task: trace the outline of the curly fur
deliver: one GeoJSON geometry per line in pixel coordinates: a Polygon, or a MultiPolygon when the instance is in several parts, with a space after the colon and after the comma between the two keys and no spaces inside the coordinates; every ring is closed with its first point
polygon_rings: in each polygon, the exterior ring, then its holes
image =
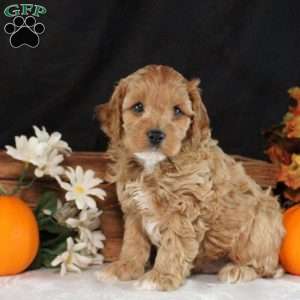
{"type": "MultiPolygon", "coordinates": [[[[219,279],[228,282],[248,281],[260,277],[274,277],[279,275],[281,271],[278,261],[279,248],[284,234],[280,209],[275,197],[271,195],[270,190],[264,191],[245,172],[242,165],[223,152],[215,140],[211,138],[208,117],[197,87],[198,81],[188,81],[170,67],[162,66],[147,66],[122,80],[115,90],[109,103],[98,106],[98,114],[104,130],[111,138],[109,151],[112,161],[108,179],[117,183],[117,190],[120,204],[124,213],[125,225],[124,242],[119,260],[111,264],[103,271],[102,278],[118,278],[122,280],[138,279],[137,286],[146,289],[171,290],[180,286],[192,271],[199,272],[206,263],[225,257],[231,261],[219,271],[219,279]],[[162,155],[148,169],[135,154],[153,151],[146,145],[145,130],[153,128],[155,119],[155,125],[165,129],[170,139],[156,151],[162,155]],[[130,89],[135,91],[140,88],[144,91],[143,98],[147,97],[146,104],[150,112],[145,112],[145,116],[131,116],[126,105],[134,102],[130,93],[130,89]],[[177,103],[163,102],[169,97],[175,97],[181,93],[184,102],[186,114],[179,120],[173,117],[167,118],[167,107],[177,103]],[[151,245],[155,245],[158,250],[153,269],[145,273],[145,267],[148,260],[151,245]],[[173,135],[174,127],[179,127],[177,135],[173,135]],[[137,126],[140,118],[144,118],[141,125],[137,126]],[[138,128],[130,127],[132,122],[138,128]]],[[[150,156],[153,161],[157,155],[150,156]]]]}

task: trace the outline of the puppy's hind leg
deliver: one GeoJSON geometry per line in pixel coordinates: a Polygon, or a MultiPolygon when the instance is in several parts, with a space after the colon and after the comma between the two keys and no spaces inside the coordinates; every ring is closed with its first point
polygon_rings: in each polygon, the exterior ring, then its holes
{"type": "MultiPolygon", "coordinates": [[[[280,210],[270,206],[262,208],[262,210],[258,211],[252,222],[243,231],[234,243],[232,250],[229,256],[233,263],[228,264],[220,270],[219,277],[221,281],[232,283],[243,281],[249,281],[261,277],[279,277],[284,273],[279,264],[279,251],[284,232],[280,210]]],[[[262,199],[262,201],[273,201],[268,199],[262,199]]]]}

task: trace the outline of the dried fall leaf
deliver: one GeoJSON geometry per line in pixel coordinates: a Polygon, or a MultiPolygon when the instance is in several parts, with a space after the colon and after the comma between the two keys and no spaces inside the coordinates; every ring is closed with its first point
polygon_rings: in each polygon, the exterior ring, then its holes
{"type": "Polygon", "coordinates": [[[288,93],[291,99],[292,98],[296,103],[295,104],[297,105],[290,107],[289,106],[289,111],[296,116],[296,115],[300,115],[300,87],[296,87],[298,86],[294,87],[293,87],[288,90],[288,93]]]}
{"type": "Polygon", "coordinates": [[[292,156],[292,160],[291,164],[287,165],[281,164],[281,169],[278,176],[278,181],[282,181],[283,182],[289,187],[295,190],[296,189],[300,188],[300,155],[294,154],[292,156]]]}
{"type": "Polygon", "coordinates": [[[291,157],[290,155],[284,148],[277,144],[274,144],[270,146],[265,152],[273,163],[277,164],[281,163],[287,165],[289,165],[291,162],[291,157]]]}
{"type": "Polygon", "coordinates": [[[284,116],[283,120],[283,124],[285,124],[285,129],[284,127],[283,133],[289,138],[299,138],[300,136],[300,87],[293,87],[288,90],[288,92],[289,96],[295,101],[295,105],[289,107],[289,112],[284,116]]]}
{"type": "Polygon", "coordinates": [[[291,88],[288,91],[288,93],[290,97],[298,102],[300,102],[300,87],[296,86],[291,88]]]}
{"type": "Polygon", "coordinates": [[[300,202],[300,189],[295,190],[289,189],[288,189],[283,193],[285,198],[290,200],[294,202],[300,202]]]}
{"type": "MultiPolygon", "coordinates": [[[[300,138],[300,114],[295,116],[288,121],[286,123],[285,131],[288,138],[300,138]]],[[[299,111],[300,113],[300,110],[299,111]]]]}

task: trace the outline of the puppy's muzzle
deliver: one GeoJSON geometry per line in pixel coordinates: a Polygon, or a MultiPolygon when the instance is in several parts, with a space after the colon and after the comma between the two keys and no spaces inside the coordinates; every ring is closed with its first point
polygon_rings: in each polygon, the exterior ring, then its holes
{"type": "Polygon", "coordinates": [[[149,141],[151,145],[156,146],[160,145],[165,138],[165,136],[166,136],[164,132],[158,129],[151,129],[147,134],[149,141]]]}

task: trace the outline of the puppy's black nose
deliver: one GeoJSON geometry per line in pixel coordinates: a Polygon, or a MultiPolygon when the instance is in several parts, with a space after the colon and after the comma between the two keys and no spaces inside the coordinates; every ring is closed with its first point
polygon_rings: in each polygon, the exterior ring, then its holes
{"type": "Polygon", "coordinates": [[[165,133],[158,129],[153,129],[149,131],[148,131],[147,135],[149,140],[151,144],[151,145],[156,146],[160,144],[164,139],[165,137],[165,133]]]}

